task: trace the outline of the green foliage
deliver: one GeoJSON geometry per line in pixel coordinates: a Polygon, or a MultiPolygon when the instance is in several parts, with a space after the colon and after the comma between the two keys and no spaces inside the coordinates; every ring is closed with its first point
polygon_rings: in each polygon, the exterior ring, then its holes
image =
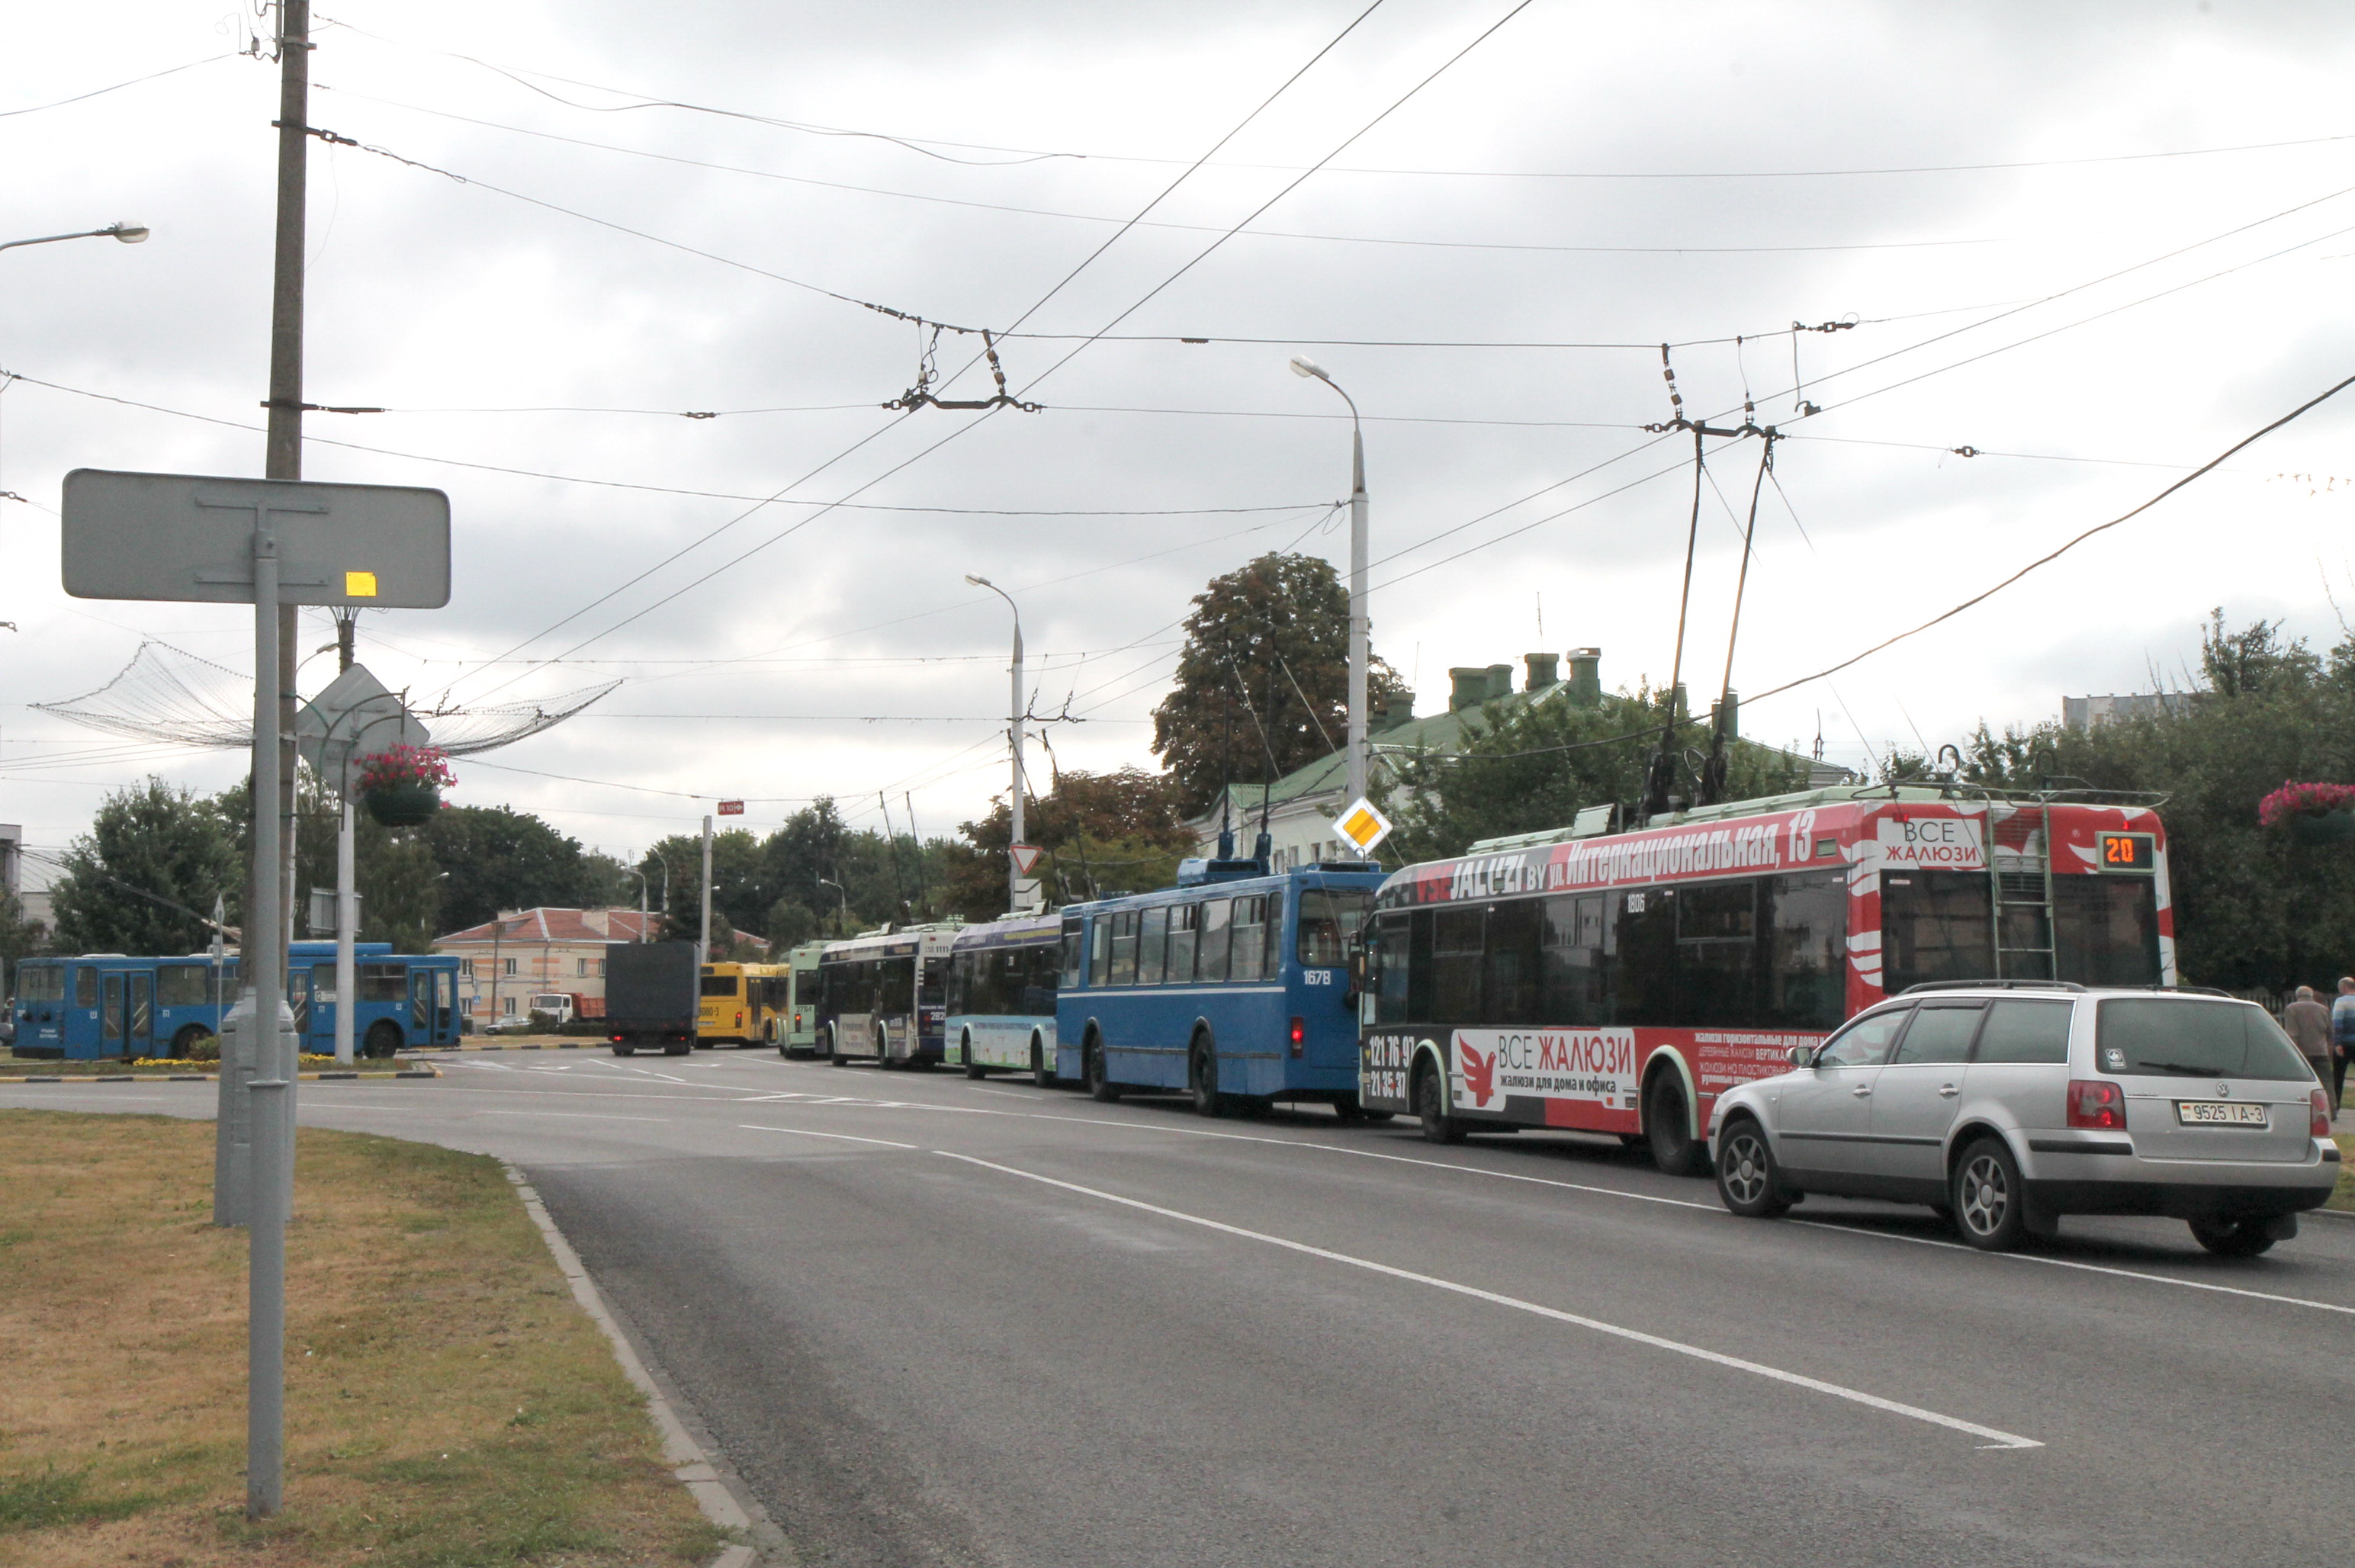
{"type": "Polygon", "coordinates": [[[1983,724],[1966,750],[1966,779],[2025,789],[2075,783],[2104,789],[2161,792],[2182,980],[2238,989],[2283,990],[2302,983],[2327,989],[2355,966],[2355,859],[2343,849],[2304,848],[2256,822],[2258,802],[2284,782],[2355,782],[2355,635],[2345,638],[2324,656],[2265,622],[2231,630],[2218,610],[2202,637],[2201,687],[2181,712],[2073,731],[2054,722],[1994,736],[1983,724]]]}
{"type": "Polygon", "coordinates": [[[791,897],[783,897],[772,905],[763,928],[773,954],[780,955],[815,936],[819,929],[819,918],[805,901],[791,897]]]}
{"type": "Polygon", "coordinates": [[[15,964],[21,959],[48,951],[50,932],[42,923],[26,918],[20,900],[0,891],[0,969],[13,975],[15,964]]]}
{"type": "Polygon", "coordinates": [[[498,807],[445,807],[423,831],[422,837],[436,871],[442,874],[438,918],[445,933],[491,921],[500,910],[538,907],[583,907],[603,891],[580,843],[533,815],[498,807]]]}
{"type": "MultiPolygon", "coordinates": [[[[1633,800],[1642,793],[1646,760],[1659,739],[1662,720],[1659,702],[1648,693],[1606,694],[1595,707],[1581,709],[1559,698],[1529,704],[1490,703],[1458,748],[1464,760],[1412,755],[1397,758],[1393,780],[1383,793],[1397,828],[1382,847],[1382,860],[1393,865],[1457,855],[1476,839],[1568,827],[1582,807],[1633,800]]],[[[1806,763],[1775,750],[1736,740],[1729,748],[1726,799],[1749,799],[1803,787],[1806,763]]],[[[1689,749],[1706,745],[1706,731],[1688,725],[1679,733],[1689,749]]]]}
{"type": "MultiPolygon", "coordinates": [[[[1026,801],[1025,837],[1048,851],[1038,870],[1052,901],[1060,902],[1092,897],[1098,889],[1144,889],[1169,885],[1178,859],[1187,852],[1191,840],[1178,815],[1176,787],[1169,778],[1128,766],[1104,774],[1080,771],[1057,774],[1049,795],[1026,801]]],[[[969,920],[994,919],[1007,910],[1010,812],[1001,799],[982,820],[961,825],[962,839],[946,846],[946,905],[969,920]]]]}
{"type": "MultiPolygon", "coordinates": [[[[1189,816],[1215,798],[1225,779],[1257,780],[1273,753],[1273,775],[1280,777],[1337,749],[1347,734],[1348,595],[1331,562],[1313,556],[1271,553],[1215,579],[1194,599],[1172,690],[1155,709],[1154,748],[1175,780],[1181,809],[1189,816]]],[[[1369,705],[1378,709],[1406,690],[1392,668],[1377,656],[1369,662],[1369,705]]]]}
{"type": "MultiPolygon", "coordinates": [[[[354,836],[355,888],[360,895],[358,941],[389,942],[398,953],[424,953],[442,933],[439,867],[425,834],[387,828],[363,810],[356,810],[354,836]]],[[[307,931],[309,891],[336,886],[339,809],[333,795],[306,775],[298,787],[296,914],[298,935],[307,931]]],[[[324,938],[333,934],[332,927],[308,933],[324,938]]],[[[240,809],[245,797],[241,787],[233,792],[240,809]]]]}
{"type": "MultiPolygon", "coordinates": [[[[715,833],[713,847],[714,947],[719,925],[764,936],[779,953],[774,926],[807,936],[936,918],[943,910],[951,847],[940,840],[920,844],[912,833],[885,834],[847,827],[832,799],[822,799],[797,812],[764,839],[741,827],[715,833]]],[[[639,862],[655,887],[666,890],[668,901],[665,934],[671,939],[694,940],[699,925],[701,835],[679,833],[659,840],[639,862]]]]}
{"type": "Polygon", "coordinates": [[[59,946],[69,952],[109,951],[137,955],[187,953],[203,947],[210,938],[198,915],[209,915],[217,896],[224,896],[232,911],[239,902],[244,876],[235,837],[213,801],[152,776],[143,784],[111,794],[96,813],[90,832],[75,838],[64,858],[64,871],[52,889],[59,946]]]}

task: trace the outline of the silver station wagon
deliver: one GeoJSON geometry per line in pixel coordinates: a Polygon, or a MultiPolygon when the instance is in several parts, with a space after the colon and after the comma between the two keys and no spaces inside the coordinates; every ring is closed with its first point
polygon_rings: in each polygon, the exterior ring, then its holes
{"type": "Polygon", "coordinates": [[[2326,1097],[2295,1044],[2259,1006],[2214,994],[2013,982],[1923,985],[1859,1015],[1819,1046],[1794,1048],[1792,1071],[1737,1086],[1716,1101],[1709,1136],[1721,1198],[1738,1216],[1774,1217],[1810,1192],[1932,1205],[1975,1247],[1999,1251],[2055,1232],[2066,1213],[2154,1215],[2185,1220],[2201,1246],[2225,1256],[2252,1256],[2296,1233],[2298,1212],[2325,1203],[2339,1172],[2326,1097]]]}

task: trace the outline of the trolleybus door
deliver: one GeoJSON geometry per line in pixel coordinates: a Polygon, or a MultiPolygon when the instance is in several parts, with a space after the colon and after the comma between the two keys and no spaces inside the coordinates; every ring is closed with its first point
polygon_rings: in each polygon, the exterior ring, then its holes
{"type": "Polygon", "coordinates": [[[126,976],[119,972],[102,975],[100,1013],[100,1040],[98,1054],[102,1057],[123,1055],[124,1048],[123,1031],[124,982],[126,976]]]}
{"type": "Polygon", "coordinates": [[[432,971],[435,996],[434,1029],[433,1043],[441,1043],[455,1037],[455,971],[445,968],[432,971]]]}
{"type": "Polygon", "coordinates": [[[432,971],[421,968],[411,968],[409,977],[410,1010],[408,1039],[412,1046],[432,1043],[434,1021],[432,971]]]}
{"type": "Polygon", "coordinates": [[[152,1054],[154,1040],[154,976],[150,973],[137,972],[126,976],[127,987],[124,1051],[125,1057],[143,1057],[152,1054]]]}

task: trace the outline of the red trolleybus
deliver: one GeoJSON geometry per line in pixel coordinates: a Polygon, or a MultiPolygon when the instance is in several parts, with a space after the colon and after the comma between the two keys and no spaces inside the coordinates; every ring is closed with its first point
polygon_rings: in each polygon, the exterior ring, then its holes
{"type": "Polygon", "coordinates": [[[1790,1047],[1818,1041],[1851,1015],[1906,987],[1929,982],[2057,979],[2090,985],[2173,985],[2176,976],[2163,827],[2148,805],[2105,804],[2083,793],[2002,794],[1960,785],[1845,786],[1686,811],[1627,833],[1569,830],[1481,841],[1462,858],[1407,867],[1382,883],[1368,938],[1361,998],[1361,1104],[1419,1115],[1427,1137],[1450,1143],[1482,1128],[1550,1127],[1609,1134],[1648,1146],[1663,1169],[1698,1171],[1713,1100],[1732,1085],[1786,1069],[1790,1047]]]}

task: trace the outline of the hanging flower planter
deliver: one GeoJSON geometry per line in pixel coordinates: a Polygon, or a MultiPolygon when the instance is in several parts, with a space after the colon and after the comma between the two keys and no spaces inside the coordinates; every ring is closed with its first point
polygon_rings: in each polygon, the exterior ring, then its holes
{"type": "Polygon", "coordinates": [[[440,791],[455,784],[445,753],[428,748],[398,746],[363,760],[357,789],[369,815],[385,827],[416,827],[431,822],[442,805],[440,791]]]}
{"type": "Polygon", "coordinates": [[[2355,786],[2324,783],[2286,784],[2261,801],[2258,816],[2261,826],[2286,829],[2293,842],[2308,848],[2355,842],[2355,786]]]}

